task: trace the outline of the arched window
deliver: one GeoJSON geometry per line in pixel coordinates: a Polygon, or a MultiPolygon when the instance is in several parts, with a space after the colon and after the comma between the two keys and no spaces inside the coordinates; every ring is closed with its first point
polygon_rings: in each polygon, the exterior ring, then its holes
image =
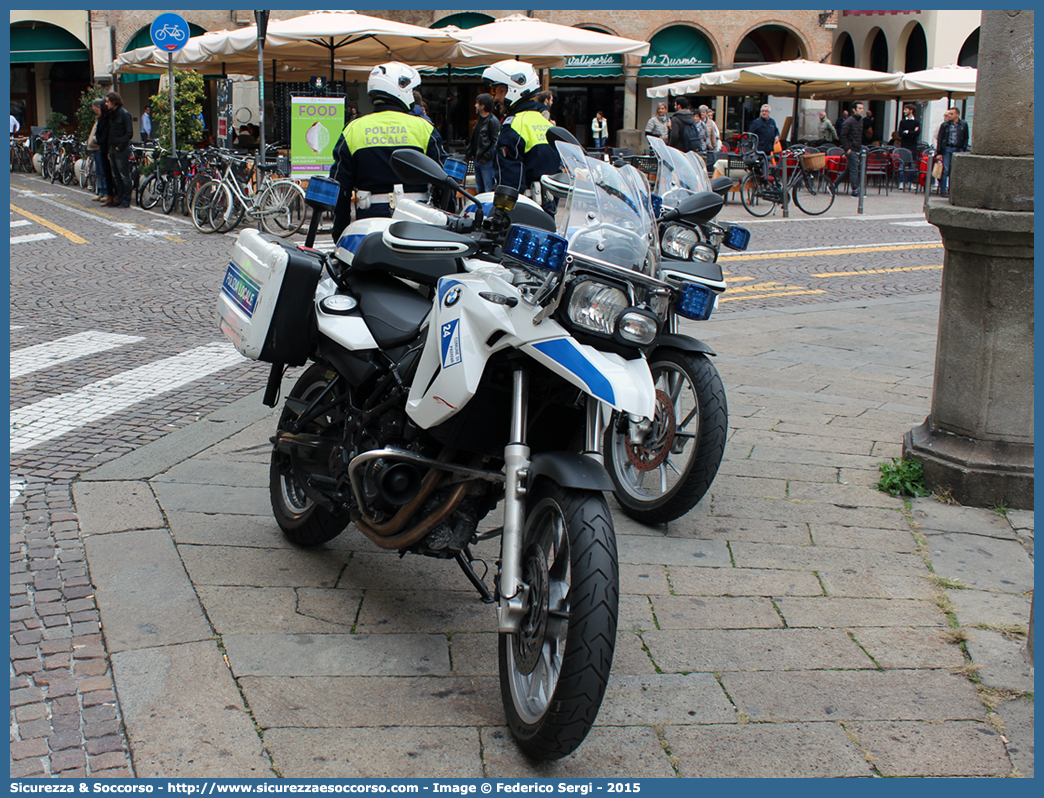
{"type": "Polygon", "coordinates": [[[849,34],[844,33],[838,51],[838,65],[849,67],[855,67],[855,53],[853,40],[849,34]]]}
{"type": "Polygon", "coordinates": [[[877,71],[885,72],[889,72],[888,57],[888,46],[887,39],[883,31],[879,29],[871,45],[869,69],[877,71]]]}
{"type": "Polygon", "coordinates": [[[957,65],[973,67],[977,68],[977,64],[979,48],[980,29],[977,28],[968,38],[963,45],[958,56],[957,65]]]}
{"type": "Polygon", "coordinates": [[[493,17],[486,14],[474,12],[461,12],[446,16],[433,23],[430,28],[441,28],[452,25],[461,29],[468,29],[489,23],[494,21],[493,17]]]}
{"type": "Polygon", "coordinates": [[[927,43],[923,28],[918,22],[911,31],[907,42],[905,54],[905,64],[902,71],[910,72],[923,70],[927,68],[927,43]]]}

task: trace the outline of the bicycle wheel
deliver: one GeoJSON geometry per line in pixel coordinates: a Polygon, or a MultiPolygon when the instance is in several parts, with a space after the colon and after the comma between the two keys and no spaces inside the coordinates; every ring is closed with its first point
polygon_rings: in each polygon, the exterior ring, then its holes
{"type": "Polygon", "coordinates": [[[70,156],[67,156],[63,162],[61,172],[61,180],[64,185],[71,186],[76,182],[75,163],[74,159],[70,156]]]}
{"type": "Polygon", "coordinates": [[[95,158],[92,157],[88,159],[88,165],[86,171],[86,184],[85,188],[92,194],[97,192],[97,164],[95,158]]]}
{"type": "Polygon", "coordinates": [[[194,226],[201,232],[206,233],[214,232],[214,227],[211,220],[211,210],[217,197],[228,190],[218,181],[212,180],[201,187],[194,197],[191,208],[191,215],[194,226]]]}
{"type": "Polygon", "coordinates": [[[201,173],[193,176],[188,180],[182,193],[182,213],[188,216],[191,212],[191,206],[197,192],[204,184],[214,179],[210,174],[201,173]]]}
{"type": "Polygon", "coordinates": [[[178,189],[179,179],[174,174],[167,177],[161,196],[161,208],[165,214],[170,214],[174,208],[178,198],[179,193],[178,189]]]}
{"type": "Polygon", "coordinates": [[[162,194],[163,187],[158,175],[154,174],[149,176],[140,186],[137,195],[137,202],[139,206],[145,209],[151,209],[155,207],[159,201],[162,194]]]}
{"type": "Polygon", "coordinates": [[[776,204],[774,200],[766,198],[759,180],[755,175],[750,174],[743,181],[741,188],[741,201],[744,208],[752,215],[758,217],[763,217],[773,212],[776,204]]]}
{"type": "Polygon", "coordinates": [[[832,206],[835,196],[835,187],[823,170],[814,172],[806,172],[799,177],[792,190],[792,197],[793,201],[801,211],[808,215],[820,215],[824,213],[832,206]]]}
{"type": "Polygon", "coordinates": [[[261,227],[271,234],[283,237],[287,237],[299,231],[304,221],[306,212],[305,193],[301,187],[291,180],[273,182],[256,201],[261,227]]]}
{"type": "Polygon", "coordinates": [[[210,223],[215,232],[222,233],[230,231],[236,227],[242,219],[246,209],[241,201],[227,185],[222,184],[222,190],[215,196],[211,205],[210,216],[210,223]]]}

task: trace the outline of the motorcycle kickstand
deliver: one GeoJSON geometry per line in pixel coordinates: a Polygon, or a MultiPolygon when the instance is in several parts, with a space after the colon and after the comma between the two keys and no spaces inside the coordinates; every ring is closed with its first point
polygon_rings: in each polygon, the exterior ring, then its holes
{"type": "Polygon", "coordinates": [[[471,564],[474,560],[469,547],[465,546],[462,550],[457,553],[455,559],[465,575],[478,592],[483,603],[488,604],[495,603],[495,598],[475,572],[471,564]]]}

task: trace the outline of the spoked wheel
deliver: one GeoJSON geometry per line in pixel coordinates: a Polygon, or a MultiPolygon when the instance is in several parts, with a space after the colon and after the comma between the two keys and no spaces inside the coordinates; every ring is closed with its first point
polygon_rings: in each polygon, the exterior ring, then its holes
{"type": "Polygon", "coordinates": [[[138,189],[137,198],[138,205],[145,209],[151,209],[158,204],[163,188],[157,175],[153,173],[144,180],[138,189]]]}
{"type": "Polygon", "coordinates": [[[610,512],[603,496],[597,492],[564,488],[544,478],[527,496],[527,517],[522,546],[522,579],[525,584],[525,612],[518,633],[499,635],[499,665],[501,692],[509,727],[523,753],[533,758],[549,760],[564,757],[580,746],[594,722],[603,699],[611,667],[616,634],[619,589],[616,545],[610,512]]]}
{"type": "Polygon", "coordinates": [[[758,178],[750,173],[743,181],[741,188],[741,201],[745,209],[754,216],[763,217],[773,212],[776,204],[774,200],[767,198],[758,178]]]}
{"type": "MultiPolygon", "coordinates": [[[[270,496],[275,518],[286,538],[296,545],[304,547],[317,546],[332,539],[342,532],[350,522],[348,515],[336,515],[314,501],[299,481],[291,455],[273,448],[270,469],[270,496]]],[[[289,395],[309,403],[326,390],[335,375],[325,364],[313,364],[300,378],[289,395]]],[[[321,415],[299,432],[308,435],[329,435],[339,440],[340,430],[344,422],[343,412],[336,409],[321,415]]],[[[280,431],[294,416],[288,408],[283,411],[279,423],[280,431]]]]}
{"type": "Polygon", "coordinates": [[[809,215],[820,215],[826,212],[832,206],[835,196],[835,188],[823,169],[818,171],[806,173],[800,178],[792,190],[792,199],[801,211],[809,215]]]}
{"type": "Polygon", "coordinates": [[[210,212],[210,223],[215,232],[223,233],[233,230],[243,218],[245,211],[244,205],[227,186],[222,185],[219,192],[215,195],[210,212]]]}
{"type": "Polygon", "coordinates": [[[287,237],[299,231],[304,221],[306,209],[304,189],[289,180],[276,182],[269,186],[257,200],[260,216],[260,222],[263,229],[271,234],[283,237],[287,237]]]}
{"type": "Polygon", "coordinates": [[[650,366],[657,390],[656,411],[652,429],[642,442],[631,441],[628,419],[615,416],[606,432],[604,446],[606,465],[616,488],[615,496],[626,515],[642,523],[654,524],[667,522],[681,517],[699,502],[712,484],[723,456],[727,429],[727,410],[725,392],[716,369],[706,356],[664,349],[653,356],[650,366]]]}
{"type": "Polygon", "coordinates": [[[165,214],[170,214],[174,208],[178,198],[178,178],[173,175],[169,175],[164,185],[161,197],[161,208],[165,214]]]}
{"type": "Polygon", "coordinates": [[[227,190],[216,180],[204,184],[196,193],[191,206],[191,215],[194,226],[201,232],[207,233],[214,232],[211,210],[216,198],[223,192],[227,190]]]}

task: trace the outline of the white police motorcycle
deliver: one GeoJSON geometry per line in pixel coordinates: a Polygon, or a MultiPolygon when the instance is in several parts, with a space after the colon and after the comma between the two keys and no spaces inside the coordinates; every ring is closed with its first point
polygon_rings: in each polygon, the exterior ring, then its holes
{"type": "MultiPolygon", "coordinates": [[[[351,523],[381,548],[455,560],[485,601],[496,604],[501,688],[508,725],[526,755],[553,760],[574,751],[590,730],[603,698],[613,658],[618,606],[618,565],[612,517],[602,492],[614,489],[600,457],[608,407],[626,421],[632,441],[652,430],[658,400],[646,353],[655,350],[670,311],[699,316],[713,302],[714,292],[696,282],[670,284],[657,275],[656,228],[646,181],[631,167],[620,169],[586,157],[578,146],[557,144],[572,181],[558,233],[517,222],[538,219],[509,189],[498,189],[488,210],[477,202],[472,214],[453,217],[414,200],[397,198],[396,219],[361,220],[347,227],[333,256],[291,246],[251,229],[240,233],[222,286],[218,311],[220,327],[245,356],[272,363],[265,402],[274,407],[285,366],[310,364],[286,398],[273,441],[269,486],[275,518],[288,540],[305,547],[331,540],[351,523]],[[500,550],[492,592],[474,570],[471,546],[499,536],[500,550]],[[503,526],[479,533],[479,521],[503,501],[503,526]]],[[[459,187],[435,162],[414,150],[396,152],[392,160],[403,182],[459,187]]]]}

